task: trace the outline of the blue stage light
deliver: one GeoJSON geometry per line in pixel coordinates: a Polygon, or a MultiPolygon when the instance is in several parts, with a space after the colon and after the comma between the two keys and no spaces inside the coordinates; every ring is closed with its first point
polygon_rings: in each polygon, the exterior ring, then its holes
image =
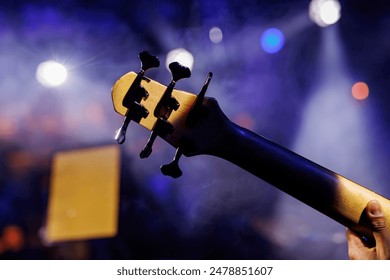
{"type": "Polygon", "coordinates": [[[271,54],[279,52],[283,47],[284,45],[285,39],[283,34],[279,29],[275,28],[270,28],[263,32],[263,33],[261,37],[261,45],[264,51],[271,54]]]}

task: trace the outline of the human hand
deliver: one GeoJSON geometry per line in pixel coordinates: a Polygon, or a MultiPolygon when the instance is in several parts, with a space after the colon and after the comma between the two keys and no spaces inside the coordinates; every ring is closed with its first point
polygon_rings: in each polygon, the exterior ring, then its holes
{"type": "Polygon", "coordinates": [[[387,227],[386,222],[382,208],[379,202],[374,200],[368,202],[366,209],[366,214],[371,226],[375,242],[375,244],[373,247],[368,245],[366,241],[360,236],[351,230],[347,229],[346,233],[348,245],[348,254],[350,259],[369,260],[381,260],[390,259],[390,229],[387,227]]]}

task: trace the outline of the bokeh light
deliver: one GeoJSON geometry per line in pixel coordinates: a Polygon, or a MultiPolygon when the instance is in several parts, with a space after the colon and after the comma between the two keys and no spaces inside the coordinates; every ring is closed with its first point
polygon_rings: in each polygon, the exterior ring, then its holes
{"type": "Polygon", "coordinates": [[[364,82],[356,82],[352,87],[352,95],[355,99],[359,100],[363,100],[367,98],[369,95],[369,89],[368,85],[364,82]]]}
{"type": "Polygon", "coordinates": [[[330,25],[334,24],[340,19],[341,15],[341,6],[338,0],[312,0],[309,6],[309,16],[311,20],[321,27],[326,27],[330,25]]]}
{"type": "Polygon", "coordinates": [[[223,39],[223,34],[222,30],[218,27],[214,27],[210,29],[209,34],[210,41],[216,44],[220,43],[223,39]]]}
{"type": "Polygon", "coordinates": [[[43,86],[50,87],[55,87],[59,86],[65,82],[67,78],[67,70],[65,66],[55,61],[49,60],[51,61],[45,61],[38,65],[36,72],[36,78],[43,86]]]}
{"type": "Polygon", "coordinates": [[[285,39],[283,34],[279,29],[275,28],[270,28],[263,32],[263,33],[261,37],[261,45],[264,51],[271,54],[279,52],[283,47],[284,45],[285,39]]]}
{"type": "Polygon", "coordinates": [[[169,64],[173,62],[178,62],[184,66],[188,67],[191,71],[192,70],[194,62],[194,58],[192,54],[190,52],[183,48],[179,48],[172,50],[167,54],[166,63],[166,67],[169,71],[169,64]]]}

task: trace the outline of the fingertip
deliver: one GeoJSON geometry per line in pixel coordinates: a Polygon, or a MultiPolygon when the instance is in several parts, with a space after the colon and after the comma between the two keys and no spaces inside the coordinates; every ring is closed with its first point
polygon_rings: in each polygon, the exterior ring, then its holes
{"type": "Polygon", "coordinates": [[[377,217],[383,216],[383,212],[380,202],[376,200],[372,200],[368,202],[367,207],[367,213],[372,216],[377,217]]]}

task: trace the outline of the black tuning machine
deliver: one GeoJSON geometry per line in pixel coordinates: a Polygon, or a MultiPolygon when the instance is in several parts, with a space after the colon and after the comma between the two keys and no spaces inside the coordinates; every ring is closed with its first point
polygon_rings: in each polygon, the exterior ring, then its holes
{"type": "Polygon", "coordinates": [[[155,140],[157,136],[165,137],[164,136],[172,134],[174,130],[174,128],[172,124],[167,121],[172,111],[178,109],[180,105],[176,99],[172,95],[173,90],[176,84],[180,79],[187,78],[191,77],[191,72],[189,68],[182,65],[177,62],[172,62],[169,66],[172,75],[172,79],[170,83],[167,87],[156,107],[154,111],[154,115],[157,119],[151,134],[146,145],[140,153],[140,158],[145,158],[149,156],[152,152],[152,147],[155,140]]]}
{"type": "Polygon", "coordinates": [[[139,58],[141,62],[141,68],[137,76],[128,90],[122,102],[122,105],[127,108],[123,124],[117,131],[115,135],[115,138],[119,144],[124,143],[126,138],[126,131],[129,124],[131,120],[138,122],[143,118],[147,117],[149,113],[147,109],[142,105],[140,104],[141,100],[145,100],[148,98],[149,94],[141,84],[143,78],[146,71],[151,68],[159,67],[160,63],[157,57],[154,56],[145,51],[139,54],[139,58]]]}
{"type": "MultiPolygon", "coordinates": [[[[192,107],[188,115],[185,123],[187,127],[193,127],[196,123],[198,121],[204,116],[204,111],[202,105],[203,100],[209,84],[213,75],[210,71],[205,82],[192,107]]],[[[179,160],[183,153],[183,148],[179,146],[176,150],[175,156],[171,162],[160,167],[161,171],[164,175],[170,176],[174,178],[177,178],[181,176],[182,172],[178,164],[179,160]]]]}
{"type": "MultiPolygon", "coordinates": [[[[180,104],[172,95],[175,86],[178,81],[184,78],[188,78],[192,75],[190,69],[177,62],[173,62],[169,66],[172,75],[172,79],[155,108],[153,114],[156,120],[147,143],[140,153],[141,158],[148,158],[152,152],[152,146],[157,136],[164,137],[171,135],[174,131],[174,126],[169,122],[169,118],[172,112],[178,110],[180,104]]],[[[149,95],[145,88],[141,84],[141,80],[146,79],[144,75],[147,70],[151,68],[159,67],[160,63],[158,58],[145,51],[139,54],[139,58],[141,62],[141,68],[139,72],[123,98],[122,105],[127,109],[123,123],[116,133],[115,138],[119,144],[125,143],[126,135],[126,130],[131,120],[138,122],[149,115],[148,111],[141,103],[142,100],[146,100],[149,95]]],[[[193,127],[198,121],[204,117],[205,110],[202,104],[207,89],[212,77],[211,71],[207,77],[205,82],[190,111],[185,122],[185,126],[189,128],[193,127]]],[[[177,149],[173,160],[169,163],[161,166],[161,172],[166,175],[176,178],[180,177],[182,173],[178,163],[180,158],[185,150],[186,144],[184,140],[183,142],[177,149]]]]}

